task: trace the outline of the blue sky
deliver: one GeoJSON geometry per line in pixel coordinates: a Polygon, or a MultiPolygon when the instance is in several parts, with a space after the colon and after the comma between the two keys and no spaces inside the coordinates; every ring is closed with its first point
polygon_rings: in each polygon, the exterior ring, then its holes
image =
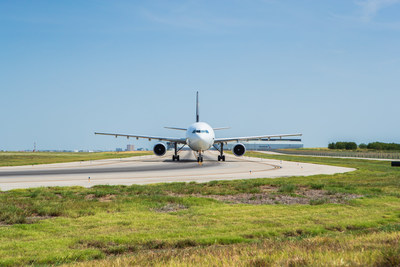
{"type": "MultiPolygon", "coordinates": [[[[32,148],[35,140],[39,149],[112,149],[125,146],[133,140],[92,135],[94,131],[179,136],[184,133],[161,128],[165,126],[186,127],[195,120],[195,91],[200,91],[200,118],[214,127],[231,126],[229,130],[217,132],[217,137],[302,132],[305,147],[321,147],[332,141],[346,140],[360,142],[382,141],[387,142],[400,142],[400,127],[396,120],[399,110],[400,86],[400,0],[334,0],[330,1],[222,0],[218,1],[0,1],[0,93],[0,150],[19,150],[32,148]]],[[[137,147],[148,145],[149,141],[134,141],[137,147]]]]}

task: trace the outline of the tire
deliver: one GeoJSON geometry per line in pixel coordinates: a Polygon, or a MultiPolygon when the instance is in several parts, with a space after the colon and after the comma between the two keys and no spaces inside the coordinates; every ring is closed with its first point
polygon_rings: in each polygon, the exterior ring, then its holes
{"type": "Polygon", "coordinates": [[[222,156],[222,161],[225,161],[225,155],[222,156]]]}
{"type": "Polygon", "coordinates": [[[176,158],[177,161],[181,160],[180,159],[179,155],[177,155],[176,158]]]}

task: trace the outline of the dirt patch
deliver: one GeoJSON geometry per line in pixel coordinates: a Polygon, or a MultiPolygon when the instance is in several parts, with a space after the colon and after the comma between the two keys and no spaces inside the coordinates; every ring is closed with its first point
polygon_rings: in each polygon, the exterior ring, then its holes
{"type": "Polygon", "coordinates": [[[114,200],[115,199],[115,195],[109,194],[108,195],[101,197],[98,199],[100,203],[101,202],[110,202],[114,200]]]}
{"type": "Polygon", "coordinates": [[[92,200],[96,198],[94,194],[89,194],[85,196],[84,199],[87,200],[92,200]]]}
{"type": "Polygon", "coordinates": [[[85,200],[92,200],[96,199],[100,202],[110,202],[114,200],[116,196],[112,194],[108,194],[104,196],[100,197],[96,197],[95,194],[89,194],[84,197],[85,200]]]}
{"type": "Polygon", "coordinates": [[[288,194],[278,192],[278,188],[270,186],[263,186],[261,189],[262,193],[244,193],[232,195],[207,195],[193,194],[192,196],[205,198],[209,198],[224,202],[235,204],[248,204],[257,205],[268,204],[272,205],[276,204],[295,205],[293,204],[312,205],[316,205],[328,203],[342,204],[346,203],[350,200],[362,197],[362,195],[339,193],[332,193],[325,190],[319,190],[307,188],[299,188],[292,193],[288,194]]]}
{"type": "Polygon", "coordinates": [[[277,192],[278,190],[278,188],[273,186],[267,185],[263,185],[265,186],[260,186],[261,191],[264,192],[277,192]]]}
{"type": "Polygon", "coordinates": [[[175,203],[169,203],[159,208],[152,209],[155,210],[153,211],[164,213],[175,212],[179,210],[181,210],[189,208],[184,205],[175,203]]]}

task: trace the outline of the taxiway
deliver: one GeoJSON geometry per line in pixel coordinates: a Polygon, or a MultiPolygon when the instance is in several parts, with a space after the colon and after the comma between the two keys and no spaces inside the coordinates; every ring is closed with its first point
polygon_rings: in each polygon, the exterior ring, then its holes
{"type": "Polygon", "coordinates": [[[315,164],[302,163],[247,157],[237,157],[227,154],[225,162],[217,162],[217,151],[207,151],[204,155],[204,164],[198,164],[192,151],[187,150],[180,153],[181,161],[173,163],[170,152],[163,157],[151,156],[141,156],[128,158],[54,164],[5,167],[0,167],[0,190],[49,186],[80,186],[89,187],[102,184],[118,185],[144,184],[170,182],[207,182],[213,180],[226,180],[260,178],[270,178],[294,176],[304,176],[320,174],[330,174],[348,172],[355,169],[315,164]]]}

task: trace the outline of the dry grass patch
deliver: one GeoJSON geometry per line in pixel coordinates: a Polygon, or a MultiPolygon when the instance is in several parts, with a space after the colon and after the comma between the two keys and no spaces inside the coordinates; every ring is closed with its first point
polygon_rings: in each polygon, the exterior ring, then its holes
{"type": "MultiPolygon", "coordinates": [[[[314,189],[306,187],[299,187],[299,188],[289,185],[278,187],[267,185],[260,187],[262,193],[244,193],[228,195],[212,195],[192,194],[188,196],[204,198],[209,198],[224,202],[233,204],[270,205],[278,204],[291,205],[299,204],[304,205],[315,205],[328,203],[339,204],[346,204],[349,200],[364,197],[361,195],[346,193],[333,193],[329,191],[321,189],[314,189]]],[[[174,196],[187,196],[189,195],[170,194],[174,196]]]]}
{"type": "Polygon", "coordinates": [[[205,247],[190,247],[168,250],[160,249],[145,251],[128,255],[93,261],[74,264],[74,266],[194,266],[400,266],[400,249],[399,245],[400,233],[395,233],[376,233],[358,236],[340,235],[336,237],[316,237],[304,239],[266,240],[258,243],[226,245],[227,246],[216,245],[205,247]]]}
{"type": "Polygon", "coordinates": [[[181,210],[188,209],[188,207],[184,205],[177,203],[169,203],[161,207],[152,209],[153,210],[157,212],[165,213],[174,212],[181,210]]]}

